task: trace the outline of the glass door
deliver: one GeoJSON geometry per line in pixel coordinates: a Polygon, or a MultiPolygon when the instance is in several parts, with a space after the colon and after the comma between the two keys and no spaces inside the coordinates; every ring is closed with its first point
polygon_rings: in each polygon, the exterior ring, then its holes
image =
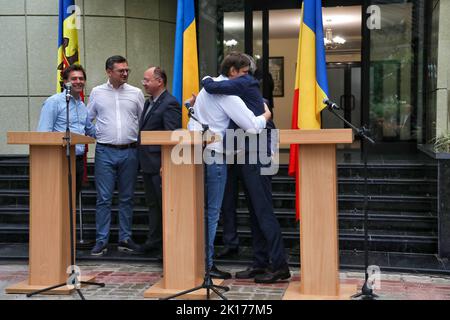
{"type": "Polygon", "coordinates": [[[368,86],[366,90],[368,107],[367,119],[373,136],[378,143],[373,152],[383,151],[401,153],[415,151],[418,139],[417,130],[417,113],[421,108],[418,97],[421,86],[421,80],[419,74],[417,35],[418,22],[415,15],[415,8],[420,1],[393,1],[371,0],[366,3],[371,5],[368,17],[369,21],[378,19],[378,23],[366,29],[366,44],[370,51],[364,56],[369,60],[364,69],[366,73],[368,86]]]}
{"type": "MultiPolygon", "coordinates": [[[[351,123],[358,127],[361,127],[361,67],[359,63],[329,63],[327,66],[327,70],[329,86],[329,99],[337,103],[342,108],[337,112],[351,123]]],[[[326,129],[335,128],[346,128],[347,126],[339,119],[325,110],[322,114],[322,128],[326,129]]]]}

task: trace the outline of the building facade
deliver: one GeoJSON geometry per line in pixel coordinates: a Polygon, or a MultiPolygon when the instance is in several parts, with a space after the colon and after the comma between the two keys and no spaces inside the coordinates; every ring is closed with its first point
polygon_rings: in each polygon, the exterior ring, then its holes
{"type": "MultiPolygon", "coordinates": [[[[42,104],[47,97],[55,93],[56,81],[58,19],[58,0],[19,0],[11,1],[1,0],[0,5],[0,58],[5,68],[4,76],[0,81],[0,155],[28,154],[27,147],[6,145],[6,131],[32,131],[36,129],[42,104]]],[[[105,62],[108,57],[117,54],[127,56],[132,71],[129,83],[140,88],[144,70],[150,65],[160,65],[167,70],[168,74],[172,73],[176,15],[176,0],[76,0],[76,4],[80,9],[81,28],[79,32],[80,59],[87,72],[87,83],[86,92],[88,96],[92,88],[106,81],[105,62]]]]}
{"type": "MultiPolygon", "coordinates": [[[[437,197],[420,218],[428,221],[427,211],[433,211],[433,223],[437,224],[438,250],[433,246],[430,252],[450,257],[450,186],[448,179],[450,168],[448,153],[435,152],[433,146],[436,138],[449,135],[450,45],[450,0],[323,0],[325,34],[327,41],[327,65],[331,100],[341,105],[343,116],[357,126],[366,125],[377,142],[369,151],[375,163],[382,164],[388,159],[414,161],[425,157],[437,164],[437,190],[437,197]]],[[[290,129],[296,63],[301,0],[196,0],[200,77],[217,74],[220,62],[226,53],[233,50],[245,51],[255,57],[262,75],[261,79],[263,94],[267,97],[273,96],[275,121],[279,129],[290,129]]],[[[28,148],[6,144],[7,131],[32,131],[36,129],[42,102],[55,92],[57,52],[58,0],[0,0],[0,59],[5,69],[0,80],[0,156],[28,155],[28,148]]],[[[91,88],[106,81],[104,64],[107,57],[117,54],[127,56],[131,69],[130,84],[140,87],[143,72],[150,65],[161,65],[169,74],[169,91],[172,79],[176,13],[176,0],[76,0],[80,9],[81,27],[79,34],[81,64],[85,66],[88,74],[86,93],[88,98],[91,88]]],[[[324,128],[343,128],[344,124],[324,111],[322,124],[324,128]]],[[[352,146],[340,146],[358,159],[364,146],[357,139],[352,146]]],[[[282,146],[280,161],[286,163],[288,146],[282,146]]],[[[418,186],[419,197],[430,198],[425,189],[418,186]]],[[[382,204],[386,210],[390,204],[382,204]]]]}
{"type": "MultiPolygon", "coordinates": [[[[383,151],[390,152],[416,150],[418,145],[430,145],[435,138],[448,133],[450,118],[448,109],[450,35],[445,17],[450,11],[450,4],[445,1],[324,0],[324,17],[325,33],[332,39],[337,36],[346,40],[345,44],[329,45],[327,52],[330,98],[343,106],[343,115],[357,125],[367,124],[383,151]]],[[[260,67],[266,77],[269,71],[276,77],[274,101],[277,124],[280,129],[290,128],[300,12],[300,0],[273,1],[215,0],[198,0],[197,5],[200,75],[216,74],[223,55],[230,50],[245,51],[260,60],[260,67]]],[[[0,79],[0,154],[27,154],[25,147],[7,145],[5,133],[9,130],[35,130],[42,102],[54,92],[56,56],[58,0],[21,0],[16,1],[0,1],[0,57],[5,67],[5,76],[0,79]]],[[[172,72],[176,10],[176,0],[135,0],[93,1],[79,0],[75,2],[80,8],[81,28],[79,32],[81,62],[88,70],[87,95],[93,87],[105,81],[104,61],[109,55],[118,54],[127,56],[133,71],[130,77],[130,83],[139,87],[143,71],[149,65],[162,65],[171,76],[172,72]]],[[[323,114],[323,128],[342,127],[341,123],[328,114],[323,114]]],[[[265,96],[269,95],[267,81],[263,81],[265,96]]]]}
{"type": "MultiPolygon", "coordinates": [[[[432,145],[435,138],[448,133],[449,118],[448,109],[449,42],[445,16],[450,10],[450,2],[414,0],[408,1],[362,0],[348,1],[324,0],[324,34],[328,38],[327,55],[330,98],[343,107],[342,115],[358,126],[364,124],[371,129],[372,134],[379,144],[372,151],[391,153],[414,153],[424,145],[432,145]],[[337,38],[345,43],[333,42],[337,38]]],[[[219,62],[228,51],[235,50],[245,51],[260,60],[260,65],[266,77],[270,71],[275,80],[277,92],[274,99],[276,122],[280,129],[290,128],[300,16],[300,1],[291,0],[275,1],[243,1],[199,0],[199,31],[201,75],[217,73],[219,62]]],[[[342,123],[329,114],[323,113],[323,128],[343,127],[342,123]]],[[[265,85],[263,80],[264,95],[269,96],[269,85],[265,85]]]]}

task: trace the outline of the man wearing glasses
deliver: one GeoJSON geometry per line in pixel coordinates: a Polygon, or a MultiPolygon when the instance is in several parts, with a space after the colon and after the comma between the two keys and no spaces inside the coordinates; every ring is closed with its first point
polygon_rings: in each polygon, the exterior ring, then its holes
{"type": "Polygon", "coordinates": [[[95,159],[95,171],[97,196],[96,209],[96,244],[92,250],[91,255],[99,256],[106,253],[110,234],[111,212],[111,205],[116,179],[119,193],[119,251],[130,253],[138,253],[139,247],[132,241],[131,234],[133,207],[133,199],[138,166],[137,147],[139,128],[139,120],[142,113],[145,99],[140,89],[127,84],[130,71],[127,60],[121,56],[112,56],[106,60],[106,72],[109,79],[107,83],[96,87],[92,90],[89,100],[88,108],[90,120],[96,119],[96,133],[97,141],[95,159]]]}

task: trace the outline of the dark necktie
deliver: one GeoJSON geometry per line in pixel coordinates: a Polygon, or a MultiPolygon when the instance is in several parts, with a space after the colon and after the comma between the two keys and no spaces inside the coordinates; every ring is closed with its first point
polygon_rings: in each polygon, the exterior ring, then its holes
{"type": "Polygon", "coordinates": [[[154,101],[153,100],[149,100],[149,104],[143,119],[145,120],[147,117],[149,113],[154,105],[154,101]]]}

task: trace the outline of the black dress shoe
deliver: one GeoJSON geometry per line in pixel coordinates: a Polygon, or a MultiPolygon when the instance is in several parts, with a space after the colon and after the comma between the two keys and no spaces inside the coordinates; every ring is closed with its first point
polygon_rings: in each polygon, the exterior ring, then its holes
{"type": "Polygon", "coordinates": [[[243,271],[236,272],[235,277],[237,279],[249,279],[253,278],[257,275],[263,274],[267,272],[267,269],[261,268],[249,268],[243,271]]]}
{"type": "Polygon", "coordinates": [[[289,267],[287,266],[274,271],[267,271],[266,273],[258,275],[255,276],[255,283],[275,283],[279,280],[285,280],[290,278],[291,277],[289,267]]]}
{"type": "Polygon", "coordinates": [[[222,271],[218,269],[215,265],[213,265],[210,271],[210,274],[211,278],[220,279],[229,279],[232,277],[231,273],[222,271]]]}
{"type": "Polygon", "coordinates": [[[216,258],[219,259],[224,259],[234,257],[232,256],[238,255],[239,250],[237,249],[239,248],[232,248],[224,247],[220,252],[216,254],[216,258]]]}

